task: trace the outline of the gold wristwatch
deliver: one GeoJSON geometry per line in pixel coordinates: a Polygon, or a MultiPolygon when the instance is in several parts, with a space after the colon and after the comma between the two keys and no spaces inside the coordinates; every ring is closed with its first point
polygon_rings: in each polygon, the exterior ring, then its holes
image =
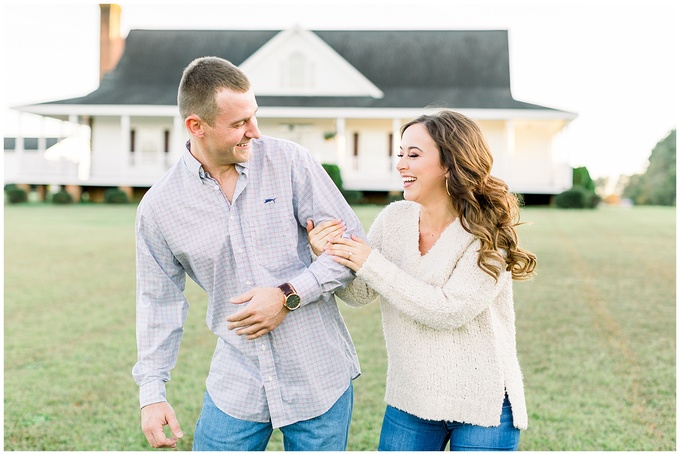
{"type": "Polygon", "coordinates": [[[285,283],[277,287],[283,291],[285,297],[284,304],[285,307],[292,311],[300,307],[301,303],[301,299],[293,287],[290,283],[285,283]]]}

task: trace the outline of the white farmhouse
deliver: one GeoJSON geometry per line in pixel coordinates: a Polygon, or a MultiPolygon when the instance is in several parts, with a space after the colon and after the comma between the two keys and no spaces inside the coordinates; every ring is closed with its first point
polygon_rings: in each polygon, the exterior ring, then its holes
{"type": "Polygon", "coordinates": [[[543,201],[571,186],[571,167],[556,160],[551,148],[554,139],[576,114],[514,100],[511,93],[508,33],[503,30],[309,30],[131,30],[125,40],[111,33],[119,29],[120,8],[116,5],[101,5],[101,81],[98,89],[82,97],[17,107],[21,111],[84,125],[89,134],[60,140],[40,138],[5,138],[5,183],[31,185],[44,195],[45,185],[63,186],[77,198],[85,191],[92,200],[98,200],[107,188],[120,187],[136,200],[181,156],[188,136],[176,105],[177,88],[184,67],[197,56],[220,56],[241,67],[251,80],[259,104],[258,119],[262,134],[294,140],[309,149],[322,163],[338,163],[346,189],[360,190],[371,196],[401,191],[401,182],[395,168],[400,125],[426,112],[444,108],[454,109],[476,120],[485,134],[494,156],[493,174],[505,180],[513,192],[524,194],[526,202],[543,201]]]}

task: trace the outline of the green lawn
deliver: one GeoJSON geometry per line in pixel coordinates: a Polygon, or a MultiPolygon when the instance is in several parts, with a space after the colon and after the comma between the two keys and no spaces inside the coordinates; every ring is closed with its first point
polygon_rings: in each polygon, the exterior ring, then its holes
{"type": "MultiPolygon", "coordinates": [[[[524,373],[530,423],[521,440],[520,450],[676,450],[675,305],[675,208],[642,207],[630,209],[611,208],[583,211],[531,208],[523,209],[523,219],[530,222],[519,230],[522,244],[539,256],[538,276],[532,281],[515,283],[519,357],[524,373]]],[[[136,359],[135,333],[134,206],[77,205],[72,206],[24,205],[5,207],[4,450],[68,450],[91,451],[150,450],[140,428],[136,386],[129,372],[136,359]]],[[[355,309],[342,305],[342,311],[359,351],[363,374],[355,383],[355,407],[348,450],[359,451],[376,449],[384,405],[383,398],[386,363],[378,305],[355,309]]],[[[191,282],[186,291],[192,305],[178,363],[168,387],[169,397],[185,433],[179,449],[189,450],[215,340],[204,325],[206,295],[191,282]]],[[[380,208],[361,206],[356,210],[367,228],[380,208]]],[[[268,449],[282,450],[280,435],[277,431],[268,449]]]]}

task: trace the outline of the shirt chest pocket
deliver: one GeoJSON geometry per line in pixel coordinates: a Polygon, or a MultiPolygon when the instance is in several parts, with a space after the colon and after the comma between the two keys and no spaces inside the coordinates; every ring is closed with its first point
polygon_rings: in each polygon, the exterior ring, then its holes
{"type": "Polygon", "coordinates": [[[292,204],[277,200],[263,203],[259,206],[251,222],[250,237],[251,243],[254,247],[256,257],[261,265],[270,270],[278,270],[289,267],[299,261],[297,253],[299,226],[294,214],[292,204]]]}

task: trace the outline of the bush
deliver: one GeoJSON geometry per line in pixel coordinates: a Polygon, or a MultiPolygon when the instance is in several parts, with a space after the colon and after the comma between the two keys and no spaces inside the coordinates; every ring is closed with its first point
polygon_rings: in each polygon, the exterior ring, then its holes
{"type": "Polygon", "coordinates": [[[343,189],[343,183],[339,166],[334,164],[322,164],[322,166],[326,171],[336,185],[337,188],[342,191],[343,189]]]}
{"type": "Polygon", "coordinates": [[[593,192],[589,192],[587,195],[586,200],[586,204],[587,208],[593,208],[591,209],[597,208],[597,207],[603,199],[600,196],[593,192]]]}
{"type": "Polygon", "coordinates": [[[70,193],[63,189],[61,189],[56,193],[52,195],[52,203],[55,204],[64,205],[73,203],[73,198],[70,193]]]}
{"type": "Polygon", "coordinates": [[[127,195],[124,191],[119,188],[111,188],[106,190],[104,197],[105,203],[116,204],[125,204],[130,202],[127,195]]]}
{"type": "Polygon", "coordinates": [[[342,194],[347,202],[351,205],[354,204],[358,204],[362,202],[364,197],[363,192],[358,190],[344,190],[343,189],[342,194]]]}
{"type": "Polygon", "coordinates": [[[602,199],[594,192],[580,186],[573,186],[572,188],[561,193],[555,197],[555,205],[560,208],[574,208],[578,209],[589,208],[596,208],[602,199]]]}
{"type": "Polygon", "coordinates": [[[559,194],[555,197],[555,205],[560,208],[576,208],[580,209],[585,208],[586,204],[586,194],[584,190],[579,187],[572,187],[572,188],[563,192],[559,194]]]}
{"type": "Polygon", "coordinates": [[[335,164],[330,164],[326,163],[321,165],[326,171],[347,202],[350,204],[357,204],[363,201],[364,196],[362,191],[354,190],[344,190],[343,183],[339,166],[335,164]]]}
{"type": "Polygon", "coordinates": [[[20,203],[24,203],[28,201],[28,195],[26,191],[19,187],[14,184],[9,184],[5,186],[5,194],[9,203],[13,204],[20,203]]]}

